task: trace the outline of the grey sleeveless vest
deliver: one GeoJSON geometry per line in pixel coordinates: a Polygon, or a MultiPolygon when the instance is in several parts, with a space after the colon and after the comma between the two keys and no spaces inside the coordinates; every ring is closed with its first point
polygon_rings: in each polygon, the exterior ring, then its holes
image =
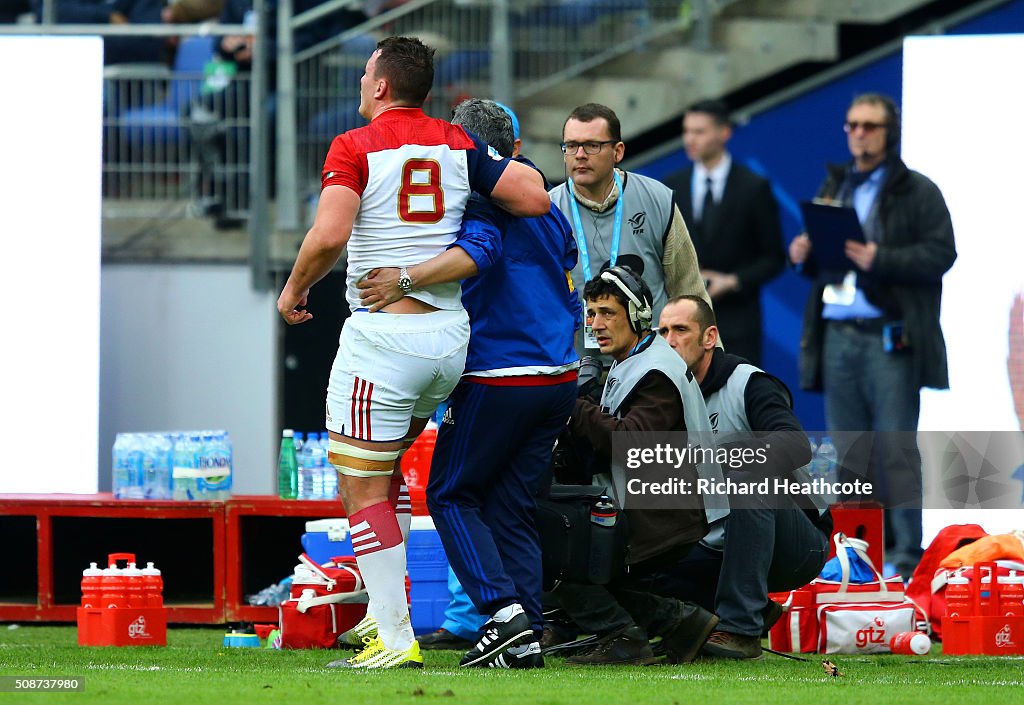
{"type": "MultiPolygon", "coordinates": [[[[608,373],[600,407],[620,419],[620,408],[631,392],[647,373],[653,370],[660,370],[674,383],[683,404],[685,425],[688,433],[699,433],[702,439],[711,437],[712,431],[706,406],[698,384],[688,370],[684,361],[660,336],[656,336],[649,348],[620,362],[614,363],[608,373]]],[[[709,524],[728,515],[728,498],[724,495],[703,496],[706,517],[709,524]]],[[[626,495],[627,470],[613,458],[611,466],[612,480],[610,484],[620,505],[624,506],[626,495]]],[[[700,478],[722,481],[723,477],[720,465],[716,462],[697,464],[697,471],[700,478]]]]}
{"type": "MultiPolygon", "coordinates": [[[[706,401],[709,418],[717,414],[717,438],[720,443],[728,441],[730,435],[752,433],[745,405],[745,390],[752,375],[763,372],[764,371],[752,365],[744,363],[737,366],[731,374],[725,385],[708,397],[706,401]]],[[[828,504],[823,496],[815,494],[809,497],[821,516],[828,508],[828,504]]],[[[792,471],[793,478],[800,483],[811,483],[811,478],[806,469],[802,467],[792,471]]]]}
{"type": "MultiPolygon", "coordinates": [[[[623,256],[639,257],[643,264],[642,276],[653,294],[653,321],[657,322],[667,299],[664,275],[664,239],[672,219],[674,206],[671,190],[656,180],[631,172],[624,175],[622,220],[617,264],[629,264],[629,259],[623,260],[623,256]]],[[[615,203],[602,213],[597,213],[577,203],[589,254],[591,277],[597,276],[610,258],[614,225],[615,203]]],[[[578,244],[579,238],[572,214],[568,184],[561,184],[550,191],[551,200],[559,207],[573,228],[578,244]]],[[[581,292],[586,282],[582,261],[578,261],[572,272],[573,283],[581,292]]],[[[583,352],[581,333],[577,333],[577,351],[581,354],[596,354],[583,352]]]]}

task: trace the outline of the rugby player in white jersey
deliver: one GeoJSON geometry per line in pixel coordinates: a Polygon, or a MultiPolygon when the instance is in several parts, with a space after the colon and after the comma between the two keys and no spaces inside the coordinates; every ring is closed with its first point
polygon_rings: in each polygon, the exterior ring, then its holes
{"type": "Polygon", "coordinates": [[[339,492],[349,518],[356,558],[370,597],[369,617],[356,629],[366,636],[364,649],[356,656],[330,664],[347,668],[422,667],[422,659],[410,625],[404,578],[406,567],[404,536],[408,533],[409,504],[399,469],[399,459],[457,383],[464,367],[470,330],[458,283],[418,287],[405,270],[442,252],[455,241],[469,196],[476,190],[515,215],[542,216],[551,207],[539,173],[529,167],[500,157],[477,137],[450,123],[426,116],[421,108],[433,81],[433,50],[414,38],[390,37],[379,42],[360,81],[360,114],[371,123],[338,136],[332,143],[322,173],[322,192],[313,225],[305,237],[292,270],[278,301],[278,311],[289,326],[312,319],[306,308],[309,289],[333,268],[344,249],[348,246],[347,297],[352,313],[343,329],[328,388],[326,424],[330,434],[329,460],[339,472],[339,492]],[[374,314],[361,308],[357,282],[375,268],[403,263],[401,285],[407,296],[374,314]]]}

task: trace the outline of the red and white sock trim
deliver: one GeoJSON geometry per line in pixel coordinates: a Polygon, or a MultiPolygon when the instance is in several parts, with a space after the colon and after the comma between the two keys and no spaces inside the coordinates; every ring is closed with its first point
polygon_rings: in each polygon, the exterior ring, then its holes
{"type": "Polygon", "coordinates": [[[396,512],[389,502],[381,502],[354,513],[350,518],[353,549],[357,557],[364,556],[399,545],[403,542],[402,533],[396,516],[396,512]]]}

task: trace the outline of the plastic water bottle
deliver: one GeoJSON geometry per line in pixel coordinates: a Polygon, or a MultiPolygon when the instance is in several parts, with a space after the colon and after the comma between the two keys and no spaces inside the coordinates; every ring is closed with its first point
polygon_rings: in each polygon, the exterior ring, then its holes
{"type": "Polygon", "coordinates": [[[128,434],[117,433],[112,451],[112,490],[114,497],[119,499],[128,497],[127,492],[131,484],[132,471],[129,454],[129,447],[132,442],[128,434]]]}
{"type": "Polygon", "coordinates": [[[204,465],[203,476],[198,479],[200,495],[205,500],[227,500],[230,496],[232,466],[232,449],[227,433],[221,430],[208,432],[204,437],[202,455],[204,465]]]}
{"type": "Polygon", "coordinates": [[[131,467],[131,482],[126,495],[131,498],[140,499],[144,498],[144,486],[145,484],[144,465],[146,445],[145,440],[145,434],[129,434],[132,440],[129,450],[129,463],[131,467]]]}
{"type": "Polygon", "coordinates": [[[172,495],[172,487],[171,476],[173,461],[172,455],[173,445],[171,438],[165,434],[152,434],[153,476],[150,496],[155,499],[170,499],[172,495]]]}
{"type": "Polygon", "coordinates": [[[292,429],[283,429],[279,455],[278,478],[278,488],[279,496],[283,499],[295,499],[297,495],[298,466],[292,429]]]}
{"type": "Polygon", "coordinates": [[[144,588],[142,571],[137,568],[135,562],[130,562],[122,572],[126,605],[127,607],[140,608],[146,606],[145,588],[144,588]]]}
{"type": "Polygon", "coordinates": [[[148,562],[147,567],[141,571],[145,597],[147,607],[163,607],[163,602],[162,594],[163,586],[162,575],[160,570],[155,568],[153,562],[148,562]]]}
{"type": "Polygon", "coordinates": [[[313,474],[314,468],[310,465],[307,464],[298,466],[297,491],[296,499],[307,500],[314,499],[313,494],[313,474]]]}
{"type": "Polygon", "coordinates": [[[1010,571],[1009,576],[999,577],[997,582],[999,586],[999,605],[998,614],[1002,616],[1015,617],[1024,616],[1024,576],[1019,575],[1014,571],[1010,571]]]}
{"type": "Polygon", "coordinates": [[[591,571],[590,580],[595,584],[602,584],[608,581],[605,573],[614,560],[615,544],[615,525],[617,521],[617,510],[615,505],[608,496],[602,495],[592,504],[590,519],[592,526],[589,564],[591,571]]]}
{"type": "Polygon", "coordinates": [[[192,436],[195,440],[195,451],[197,473],[195,480],[194,499],[201,500],[206,500],[211,498],[207,496],[207,486],[205,480],[211,468],[211,459],[209,453],[209,447],[212,441],[209,431],[201,431],[192,436]]]}
{"type": "Polygon", "coordinates": [[[197,499],[197,491],[196,479],[199,469],[198,465],[199,439],[197,435],[191,435],[180,434],[176,440],[173,453],[173,468],[172,472],[173,484],[173,500],[192,500],[197,499]]]}
{"type": "Polygon", "coordinates": [[[321,432],[321,439],[320,443],[324,459],[323,477],[324,481],[324,499],[329,500],[336,500],[338,492],[338,481],[337,472],[334,466],[328,460],[329,445],[330,441],[328,431],[321,432]]]}
{"type": "Polygon", "coordinates": [[[814,465],[816,458],[817,449],[818,447],[813,436],[808,436],[808,440],[810,448],[810,459],[807,464],[798,469],[798,477],[800,477],[799,472],[800,471],[806,472],[809,477],[813,480],[814,476],[814,465]]]}
{"type": "Polygon", "coordinates": [[[83,571],[83,575],[81,583],[82,594],[81,607],[99,607],[101,598],[103,570],[97,567],[97,563],[92,562],[89,567],[83,571]]]}
{"type": "Polygon", "coordinates": [[[125,584],[121,569],[117,568],[116,565],[112,565],[102,571],[101,582],[100,608],[123,608],[127,606],[127,599],[125,593],[125,584]]]}
{"type": "Polygon", "coordinates": [[[218,499],[226,499],[230,498],[233,481],[233,445],[227,431],[218,431],[215,439],[217,443],[218,455],[218,469],[224,472],[218,486],[218,499]]]}
{"type": "Polygon", "coordinates": [[[327,499],[325,475],[326,473],[326,455],[319,434],[310,434],[310,439],[306,443],[311,446],[310,455],[310,463],[312,470],[313,487],[310,499],[323,500],[327,499]]]}
{"type": "Polygon", "coordinates": [[[171,497],[170,474],[170,445],[163,435],[150,433],[141,436],[142,454],[143,495],[147,499],[166,499],[171,497]]]}
{"type": "Polygon", "coordinates": [[[139,434],[129,433],[123,433],[116,436],[113,451],[112,488],[115,498],[143,498],[143,453],[142,440],[139,434]]]}
{"type": "MultiPolygon", "coordinates": [[[[828,483],[836,483],[838,472],[838,452],[830,436],[824,436],[814,456],[814,477],[820,477],[828,483]]],[[[836,494],[831,492],[824,492],[826,499],[831,503],[837,500],[836,494]]]]}
{"type": "Polygon", "coordinates": [[[316,433],[308,433],[301,447],[296,449],[296,454],[298,470],[297,498],[304,500],[315,499],[313,492],[313,448],[316,444],[316,433]]]}

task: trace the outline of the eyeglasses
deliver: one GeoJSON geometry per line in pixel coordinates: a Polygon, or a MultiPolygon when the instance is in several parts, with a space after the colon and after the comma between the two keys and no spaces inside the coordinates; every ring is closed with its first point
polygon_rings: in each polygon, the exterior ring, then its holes
{"type": "Polygon", "coordinates": [[[616,144],[616,140],[576,142],[573,141],[561,143],[560,147],[563,154],[575,155],[581,146],[587,155],[595,155],[599,153],[605,145],[616,144]]]}
{"type": "Polygon", "coordinates": [[[858,128],[862,128],[866,133],[870,133],[880,128],[889,126],[885,123],[879,123],[868,121],[861,122],[855,121],[846,121],[843,126],[844,132],[849,133],[855,132],[858,128]]]}

